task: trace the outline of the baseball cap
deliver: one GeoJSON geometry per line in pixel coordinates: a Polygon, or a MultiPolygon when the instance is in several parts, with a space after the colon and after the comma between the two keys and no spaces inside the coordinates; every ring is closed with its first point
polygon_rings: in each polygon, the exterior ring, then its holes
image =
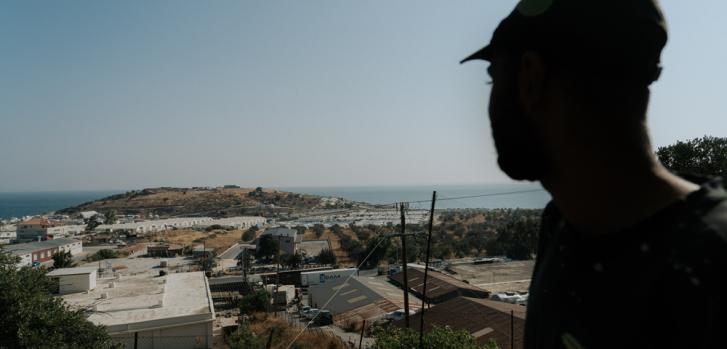
{"type": "Polygon", "coordinates": [[[661,52],[667,40],[667,27],[662,13],[656,0],[521,0],[515,8],[497,27],[489,44],[461,61],[463,63],[472,60],[492,60],[493,54],[499,50],[518,52],[531,49],[543,51],[553,57],[576,66],[598,68],[592,69],[611,74],[618,71],[628,74],[644,74],[649,83],[657,79],[661,70],[659,65],[661,52]]]}

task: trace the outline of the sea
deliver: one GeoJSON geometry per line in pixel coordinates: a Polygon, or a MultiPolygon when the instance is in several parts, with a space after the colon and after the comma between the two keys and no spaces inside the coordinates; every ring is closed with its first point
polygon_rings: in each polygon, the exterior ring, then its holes
{"type": "MultiPolygon", "coordinates": [[[[350,187],[281,187],[276,189],[305,194],[341,197],[349,200],[374,204],[393,204],[397,202],[410,202],[410,209],[430,209],[432,192],[437,191],[436,209],[471,208],[543,208],[550,199],[550,195],[538,184],[514,183],[509,184],[442,185],[438,186],[372,186],[350,187]]],[[[0,219],[5,219],[47,213],[124,192],[124,189],[114,191],[65,191],[43,192],[0,192],[0,219]]]]}
{"type": "Polygon", "coordinates": [[[437,192],[437,199],[435,203],[435,209],[463,208],[544,208],[550,199],[550,195],[539,184],[527,183],[513,183],[511,184],[490,184],[423,186],[389,186],[335,187],[289,187],[280,189],[286,191],[316,195],[340,197],[355,201],[386,205],[401,202],[410,202],[410,208],[430,209],[433,190],[437,192]]]}

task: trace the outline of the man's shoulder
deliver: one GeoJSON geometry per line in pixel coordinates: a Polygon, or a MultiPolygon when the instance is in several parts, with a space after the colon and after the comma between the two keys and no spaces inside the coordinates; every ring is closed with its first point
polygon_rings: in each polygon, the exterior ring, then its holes
{"type": "Polygon", "coordinates": [[[697,229],[691,233],[697,233],[699,238],[708,243],[716,243],[723,248],[727,248],[727,192],[725,180],[720,178],[714,178],[701,184],[700,194],[698,192],[698,202],[694,204],[693,213],[698,219],[699,227],[689,227],[697,229]]]}

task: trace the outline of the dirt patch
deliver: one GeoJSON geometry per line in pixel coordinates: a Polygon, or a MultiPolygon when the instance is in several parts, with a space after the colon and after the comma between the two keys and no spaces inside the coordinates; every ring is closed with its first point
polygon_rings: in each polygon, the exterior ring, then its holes
{"type": "Polygon", "coordinates": [[[172,230],[156,233],[149,241],[163,241],[174,244],[178,244],[184,246],[193,246],[203,244],[203,239],[207,248],[214,248],[217,254],[222,253],[236,243],[240,243],[243,231],[239,230],[230,230],[232,231],[218,230],[208,232],[192,230],[172,230]]]}

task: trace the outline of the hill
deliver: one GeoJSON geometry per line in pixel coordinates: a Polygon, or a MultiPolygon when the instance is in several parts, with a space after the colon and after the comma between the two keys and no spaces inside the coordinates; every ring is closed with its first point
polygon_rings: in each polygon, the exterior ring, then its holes
{"type": "Polygon", "coordinates": [[[194,216],[225,217],[248,215],[260,215],[268,217],[284,216],[290,213],[313,209],[327,208],[334,209],[358,207],[365,204],[357,203],[342,199],[334,199],[312,195],[292,193],[273,189],[224,187],[212,188],[181,188],[161,187],[130,191],[56,211],[60,214],[75,215],[82,211],[95,211],[100,212],[115,211],[119,214],[156,215],[163,217],[194,216]]]}

